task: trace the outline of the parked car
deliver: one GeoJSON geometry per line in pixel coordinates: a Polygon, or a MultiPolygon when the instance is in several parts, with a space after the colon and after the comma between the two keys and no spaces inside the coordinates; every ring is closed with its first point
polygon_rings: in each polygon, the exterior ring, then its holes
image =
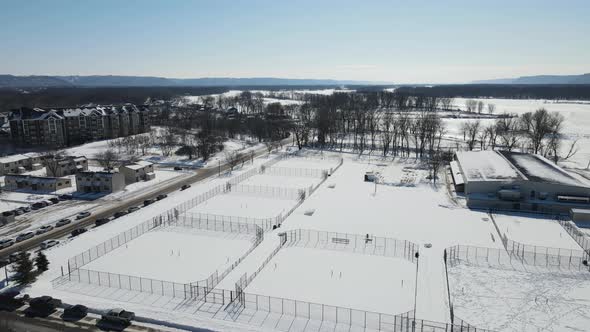
{"type": "Polygon", "coordinates": [[[106,314],[102,314],[101,318],[106,321],[117,324],[129,325],[134,318],[135,318],[135,314],[133,312],[125,311],[124,309],[118,308],[117,308],[109,310],[106,314]]]}
{"type": "Polygon", "coordinates": [[[88,230],[85,228],[80,228],[73,230],[71,233],[72,237],[74,237],[82,234],[86,232],[88,230]]]}
{"type": "Polygon", "coordinates": [[[182,186],[180,190],[183,191],[181,190],[185,190],[191,187],[191,185],[186,184],[182,186]]]}
{"type": "Polygon", "coordinates": [[[174,169],[175,170],[179,171],[183,170],[183,168],[179,166],[175,166],[174,169]]]}
{"type": "Polygon", "coordinates": [[[119,218],[129,213],[126,211],[119,211],[114,214],[114,218],[119,218]]]}
{"type": "Polygon", "coordinates": [[[76,218],[78,220],[88,217],[92,214],[91,213],[87,211],[83,212],[82,212],[77,215],[76,218]]]}
{"type": "Polygon", "coordinates": [[[146,206],[147,206],[154,203],[155,201],[155,199],[146,199],[148,200],[144,200],[143,205],[146,206]]]}
{"type": "Polygon", "coordinates": [[[131,207],[128,209],[128,213],[131,213],[139,210],[140,208],[136,206],[135,207],[131,207]]]}
{"type": "Polygon", "coordinates": [[[70,223],[71,223],[71,220],[66,218],[62,219],[57,222],[56,221],[55,227],[61,227],[70,223]]]}
{"type": "Polygon", "coordinates": [[[95,221],[95,226],[97,227],[105,224],[109,222],[111,220],[107,218],[100,218],[95,221]]]}
{"type": "Polygon", "coordinates": [[[38,230],[37,228],[36,234],[39,235],[47,232],[52,230],[54,227],[50,225],[43,225],[45,226],[41,226],[38,230]]]}
{"type": "Polygon", "coordinates": [[[11,246],[16,242],[12,239],[2,239],[4,240],[0,240],[0,249],[1,249],[7,248],[11,246]]]}
{"type": "Polygon", "coordinates": [[[159,195],[158,195],[156,199],[158,200],[158,201],[168,197],[166,194],[161,194],[159,195]]]}
{"type": "Polygon", "coordinates": [[[52,247],[60,243],[59,242],[58,240],[49,239],[51,240],[47,240],[41,243],[40,247],[42,248],[40,249],[47,249],[52,247]]]}
{"type": "Polygon", "coordinates": [[[0,293],[0,311],[13,311],[23,306],[26,303],[22,297],[17,297],[20,293],[17,291],[8,291],[6,292],[0,293]]]}
{"type": "Polygon", "coordinates": [[[56,197],[53,197],[48,200],[50,201],[54,204],[56,204],[60,202],[60,199],[56,197]]]}
{"type": "Polygon", "coordinates": [[[29,239],[35,236],[35,233],[31,231],[27,231],[29,232],[25,232],[18,235],[15,240],[17,241],[15,242],[21,242],[25,240],[29,239]]]}
{"type": "Polygon", "coordinates": [[[45,206],[48,206],[55,204],[53,202],[49,200],[44,200],[46,201],[42,201],[47,205],[45,206]]]}
{"type": "Polygon", "coordinates": [[[78,304],[79,305],[74,305],[69,307],[65,309],[64,310],[62,317],[63,320],[70,321],[77,321],[87,316],[88,312],[88,308],[86,306],[78,304]]]}
{"type": "Polygon", "coordinates": [[[59,198],[61,200],[69,200],[73,199],[73,196],[69,194],[62,194],[64,195],[60,195],[59,198]]]}
{"type": "Polygon", "coordinates": [[[18,208],[22,210],[26,213],[31,211],[31,207],[29,206],[24,206],[22,207],[18,208]]]}
{"type": "Polygon", "coordinates": [[[32,209],[35,210],[41,209],[47,206],[47,204],[45,202],[41,201],[40,202],[36,202],[32,204],[32,209]]]}
{"type": "Polygon", "coordinates": [[[61,306],[61,300],[52,298],[51,296],[43,296],[34,298],[29,301],[29,308],[24,312],[30,316],[35,316],[46,317],[53,313],[60,304],[61,306]]]}
{"type": "Polygon", "coordinates": [[[16,210],[13,210],[14,215],[17,216],[21,215],[25,213],[24,211],[19,209],[14,209],[16,210]]]}

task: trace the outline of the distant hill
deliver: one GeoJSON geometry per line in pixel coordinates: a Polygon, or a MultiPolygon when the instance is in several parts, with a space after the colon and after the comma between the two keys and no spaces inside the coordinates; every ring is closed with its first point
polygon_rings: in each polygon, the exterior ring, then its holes
{"type": "Polygon", "coordinates": [[[287,86],[342,85],[365,85],[382,84],[385,82],[352,81],[348,80],[312,79],[268,78],[263,77],[259,78],[196,78],[182,79],[158,77],[97,75],[95,76],[24,76],[0,75],[0,88],[26,88],[49,87],[152,87],[183,86],[188,87],[241,86],[287,86]]]}
{"type": "Polygon", "coordinates": [[[551,84],[590,84],[590,73],[579,75],[546,75],[530,76],[526,76],[515,78],[498,79],[486,80],[482,80],[471,82],[474,84],[526,84],[533,85],[540,84],[538,85],[551,84]]]}

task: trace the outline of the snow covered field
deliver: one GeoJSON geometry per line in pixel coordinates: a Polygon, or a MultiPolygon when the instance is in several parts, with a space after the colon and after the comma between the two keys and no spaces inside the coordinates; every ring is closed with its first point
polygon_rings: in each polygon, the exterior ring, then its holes
{"type": "Polygon", "coordinates": [[[494,218],[500,230],[511,240],[533,246],[537,246],[577,250],[582,250],[579,246],[563,228],[559,223],[554,220],[537,217],[531,215],[507,214],[495,214],[494,218]]]}
{"type": "Polygon", "coordinates": [[[449,278],[455,314],[462,319],[476,326],[497,331],[587,331],[590,324],[590,275],[587,271],[573,272],[563,271],[557,272],[532,270],[527,272],[474,267],[466,265],[460,265],[449,269],[449,278]]]}
{"type": "Polygon", "coordinates": [[[255,218],[273,218],[287,211],[296,204],[294,200],[280,199],[261,197],[239,194],[235,194],[230,193],[216,196],[186,212],[191,213],[197,213],[255,218]]]}
{"type": "Polygon", "coordinates": [[[320,178],[303,177],[291,176],[269,175],[265,174],[258,174],[240,183],[242,184],[249,185],[276,186],[288,188],[292,188],[299,189],[306,188],[317,185],[321,180],[320,178]]]}
{"type": "Polygon", "coordinates": [[[400,258],[385,257],[299,247],[288,247],[281,249],[278,253],[245,290],[250,293],[295,300],[390,314],[398,314],[412,310],[415,279],[415,264],[400,258]]]}
{"type": "Polygon", "coordinates": [[[229,236],[225,233],[201,231],[183,227],[166,227],[142,235],[115,250],[84,266],[85,269],[181,283],[187,283],[199,281],[205,279],[216,270],[222,271],[249,249],[251,242],[248,237],[229,236]]]}

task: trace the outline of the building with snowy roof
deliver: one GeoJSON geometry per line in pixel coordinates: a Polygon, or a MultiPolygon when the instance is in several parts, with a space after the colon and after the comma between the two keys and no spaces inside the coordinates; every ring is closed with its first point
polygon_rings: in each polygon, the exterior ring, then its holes
{"type": "Polygon", "coordinates": [[[5,190],[25,190],[39,192],[54,192],[62,189],[72,187],[71,179],[64,177],[45,177],[20,174],[9,174],[5,176],[5,190]]]}
{"type": "Polygon", "coordinates": [[[116,172],[99,171],[95,172],[91,171],[84,171],[76,174],[76,183],[77,191],[83,193],[96,193],[107,194],[123,190],[125,187],[125,180],[123,174],[116,172]]]}
{"type": "Polygon", "coordinates": [[[134,183],[141,181],[147,181],[151,180],[155,178],[154,168],[152,163],[145,161],[139,161],[129,165],[124,165],[119,168],[119,171],[124,175],[126,184],[134,183]]]}
{"type": "Polygon", "coordinates": [[[487,150],[483,151],[456,152],[455,161],[451,163],[451,173],[457,192],[464,192],[469,207],[499,209],[526,210],[544,212],[569,212],[571,208],[590,208],[590,183],[579,175],[570,173],[540,155],[515,152],[487,150]]]}

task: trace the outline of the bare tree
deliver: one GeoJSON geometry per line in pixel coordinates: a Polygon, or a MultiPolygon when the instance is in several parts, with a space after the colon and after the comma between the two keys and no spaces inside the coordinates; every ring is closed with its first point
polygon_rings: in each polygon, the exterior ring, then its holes
{"type": "Polygon", "coordinates": [[[118,165],[119,161],[119,154],[114,150],[109,148],[105,150],[95,154],[94,157],[97,161],[106,171],[110,171],[114,170],[114,167],[118,165]]]}
{"type": "Polygon", "coordinates": [[[495,112],[496,106],[496,105],[492,103],[488,103],[487,106],[488,112],[489,114],[493,114],[495,112]]]}
{"type": "Polygon", "coordinates": [[[471,152],[475,146],[476,140],[480,131],[481,123],[478,119],[477,121],[469,122],[467,125],[467,141],[468,147],[471,152]]]}
{"type": "Polygon", "coordinates": [[[40,158],[43,166],[45,167],[47,175],[55,177],[62,176],[61,171],[61,167],[59,162],[65,158],[66,158],[66,153],[62,150],[50,150],[41,155],[40,158]]]}
{"type": "Polygon", "coordinates": [[[485,105],[484,106],[483,100],[482,102],[481,100],[477,102],[477,107],[478,113],[480,113],[481,114],[483,110],[485,105]]]}
{"type": "Polygon", "coordinates": [[[234,151],[227,151],[224,153],[224,157],[226,164],[228,164],[230,168],[230,172],[239,164],[244,157],[241,153],[236,150],[232,150],[234,151]]]}

